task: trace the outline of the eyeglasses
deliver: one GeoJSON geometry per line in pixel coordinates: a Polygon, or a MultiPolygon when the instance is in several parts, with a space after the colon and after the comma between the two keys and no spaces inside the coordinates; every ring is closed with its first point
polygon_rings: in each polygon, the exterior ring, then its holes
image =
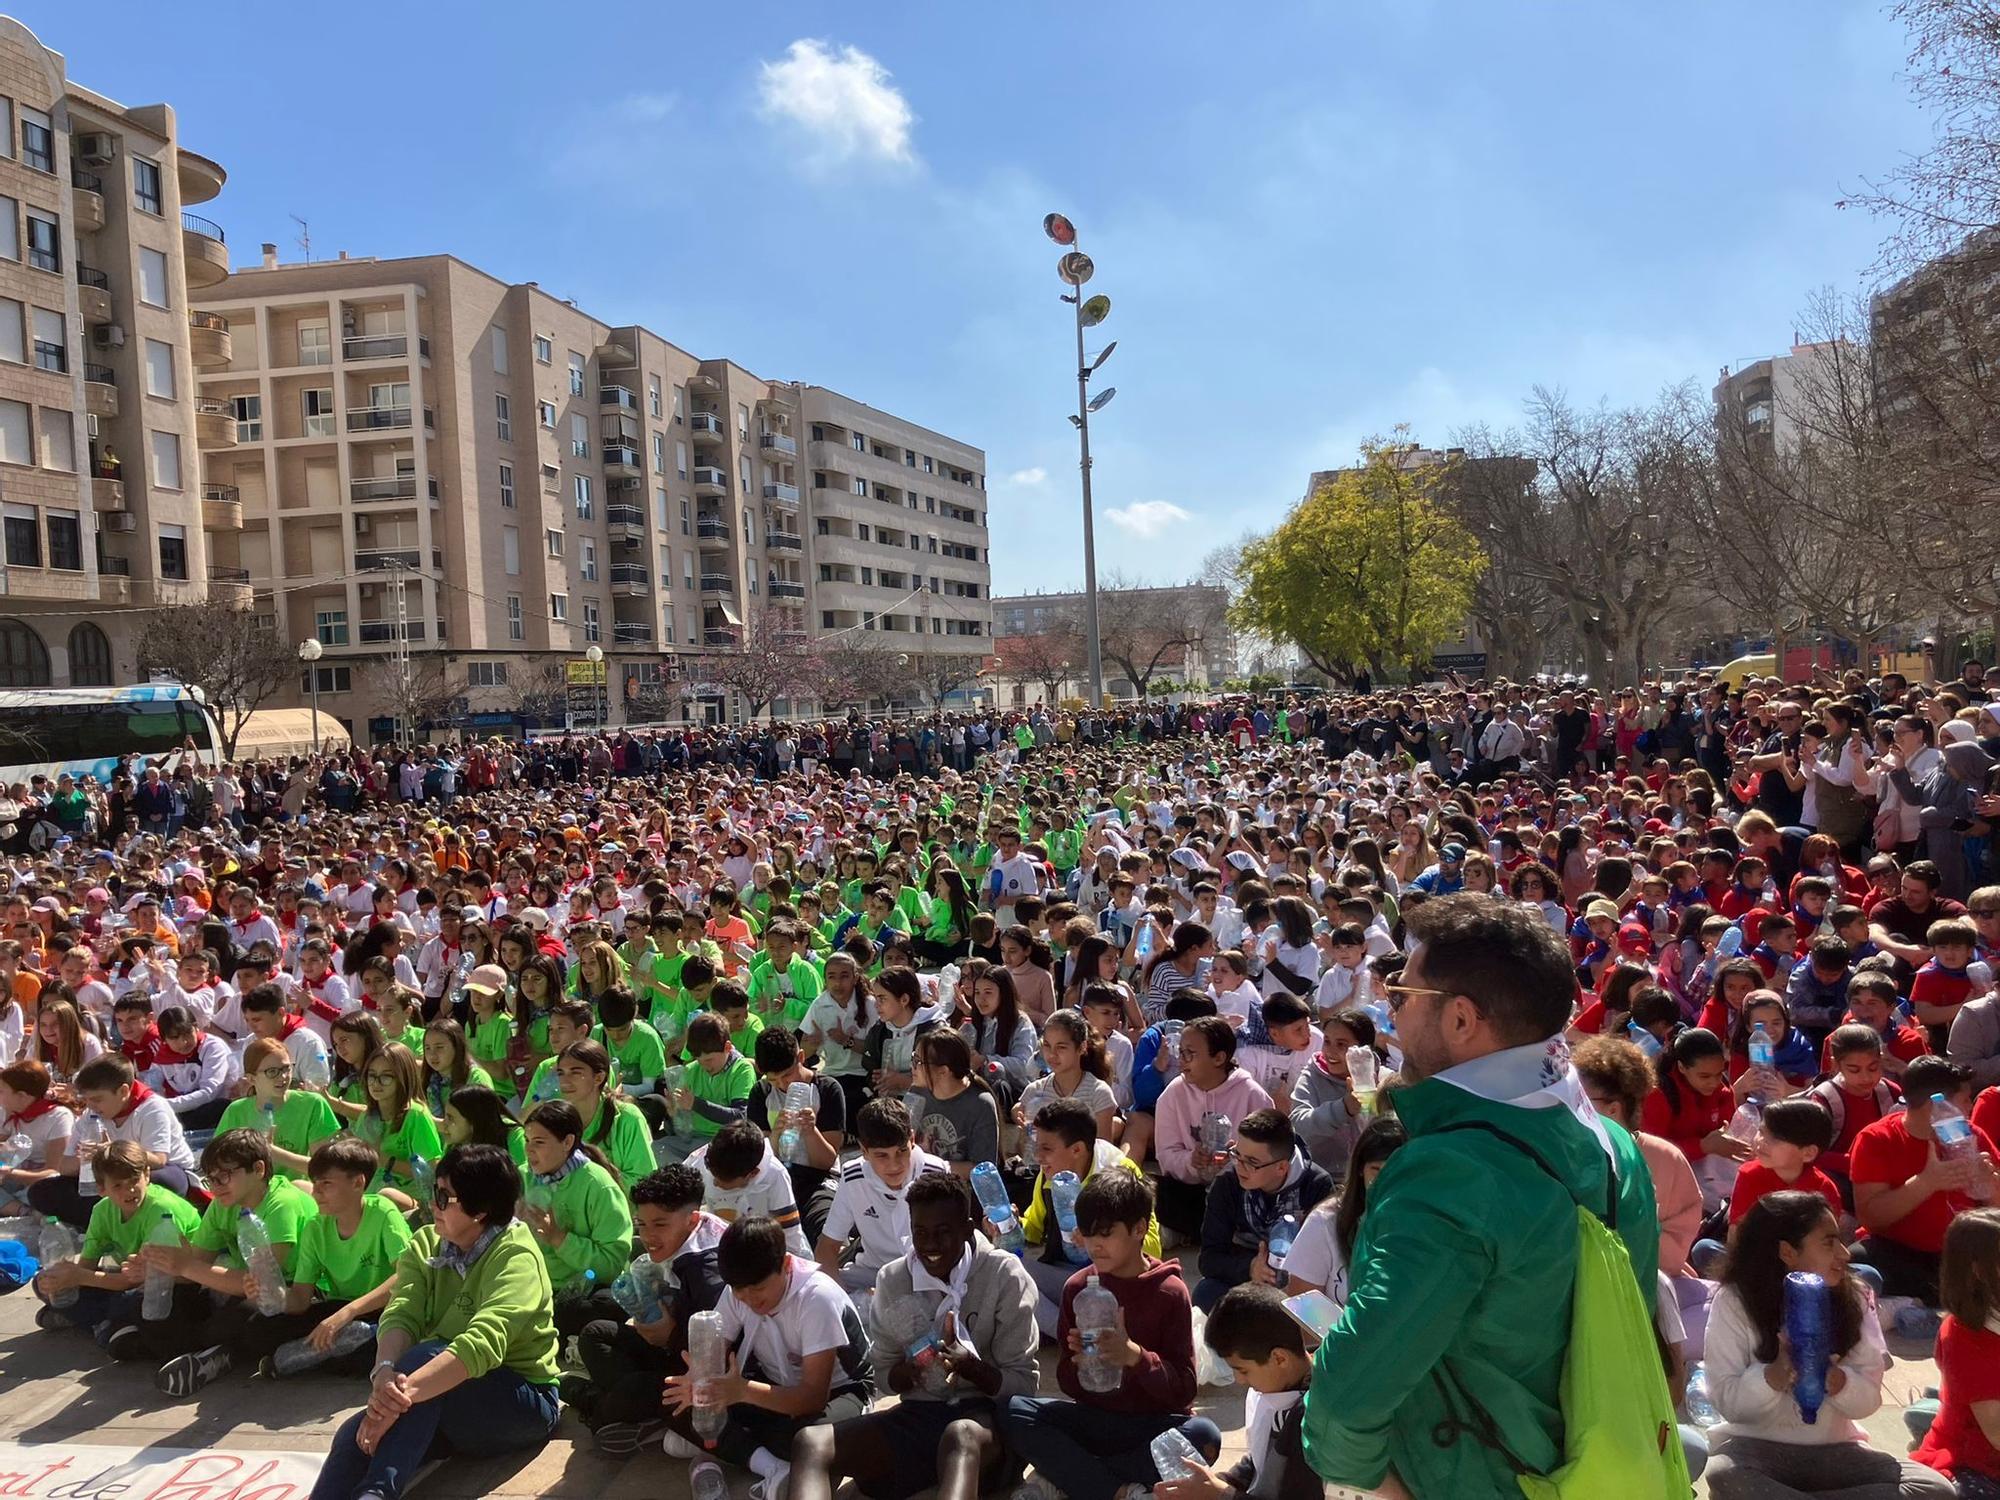
{"type": "Polygon", "coordinates": [[[275,1082],[289,1081],[295,1070],[287,1065],[273,1068],[265,1068],[258,1070],[259,1076],[275,1082]]]}
{"type": "Polygon", "coordinates": [[[1388,998],[1389,1008],[1392,1014],[1398,1014],[1411,997],[1418,995],[1431,995],[1448,996],[1455,993],[1434,988],[1407,986],[1398,984],[1385,983],[1379,986],[1388,998]]]}
{"type": "Polygon", "coordinates": [[[1261,1161],[1243,1154],[1240,1148],[1232,1148],[1230,1154],[1238,1166],[1250,1169],[1254,1171],[1267,1169],[1282,1164],[1282,1160],[1261,1161]]]}
{"type": "Polygon", "coordinates": [[[1985,908],[1968,908],[1968,914],[1975,918],[1983,918],[2000,917],[2000,907],[1987,907],[1985,908]]]}
{"type": "Polygon", "coordinates": [[[432,1197],[434,1207],[439,1209],[452,1207],[458,1200],[450,1188],[442,1185],[434,1186],[432,1197]]]}
{"type": "Polygon", "coordinates": [[[375,1071],[371,1070],[364,1075],[367,1083],[392,1083],[397,1081],[397,1075],[391,1072],[375,1071]]]}

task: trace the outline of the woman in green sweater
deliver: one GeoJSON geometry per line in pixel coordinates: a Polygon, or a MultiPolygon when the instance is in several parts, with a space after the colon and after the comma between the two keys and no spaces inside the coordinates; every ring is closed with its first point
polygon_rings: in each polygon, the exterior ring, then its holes
{"type": "Polygon", "coordinates": [[[452,1147],[437,1166],[433,1225],[417,1231],[397,1263],[397,1288],[380,1322],[369,1404],[341,1425],[312,1492],[313,1500],[356,1500],[364,1494],[395,1500],[435,1446],[474,1458],[541,1447],[559,1419],[557,1344],[548,1271],[528,1228],[513,1218],[522,1180],[504,1149],[486,1144],[452,1147]]]}
{"type": "Polygon", "coordinates": [[[633,1184],[651,1172],[656,1165],[650,1131],[638,1107],[609,1092],[613,1077],[608,1051],[598,1042],[583,1039],[564,1048],[557,1057],[555,1071],[560,1099],[570,1105],[587,1124],[583,1139],[602,1150],[623,1181],[633,1184]]]}
{"type": "Polygon", "coordinates": [[[574,1107],[559,1098],[539,1105],[527,1116],[524,1129],[530,1175],[525,1190],[524,1217],[542,1250],[551,1281],[558,1291],[557,1332],[566,1336],[602,1316],[623,1316],[605,1308],[611,1284],[625,1271],[631,1254],[632,1218],[623,1187],[600,1149],[584,1142],[582,1118],[574,1107]]]}

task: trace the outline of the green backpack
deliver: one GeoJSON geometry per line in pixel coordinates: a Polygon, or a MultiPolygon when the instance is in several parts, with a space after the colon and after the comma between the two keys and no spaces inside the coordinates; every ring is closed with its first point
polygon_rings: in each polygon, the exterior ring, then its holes
{"type": "MultiPolygon", "coordinates": [[[[1648,1302],[1641,1294],[1626,1245],[1615,1231],[1620,1185],[1615,1162],[1609,1166],[1608,1212],[1604,1219],[1577,1204],[1577,1265],[1559,1398],[1563,1419],[1563,1464],[1551,1475],[1536,1474],[1513,1455],[1489,1414],[1447,1378],[1443,1365],[1434,1373],[1452,1425],[1496,1451],[1509,1465],[1526,1500],[1688,1500],[1691,1486],[1648,1302]]],[[[1564,1181],[1533,1147],[1484,1122],[1467,1122],[1445,1128],[1482,1130],[1520,1151],[1557,1182],[1564,1181]]]]}

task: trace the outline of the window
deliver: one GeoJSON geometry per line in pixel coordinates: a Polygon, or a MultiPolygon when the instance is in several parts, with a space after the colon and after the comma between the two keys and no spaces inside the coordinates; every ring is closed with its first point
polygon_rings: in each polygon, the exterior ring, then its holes
{"type": "Polygon", "coordinates": [[[655,418],[660,418],[662,414],[662,393],[660,379],[656,376],[648,376],[648,398],[650,415],[655,418]]]}
{"type": "Polygon", "coordinates": [[[113,685],[113,668],[109,643],[103,631],[93,623],[87,621],[78,624],[71,632],[68,644],[70,684],[76,687],[113,685]]]}
{"type": "Polygon", "coordinates": [[[21,302],[0,297],[0,359],[12,363],[26,363],[27,356],[26,333],[26,308],[21,302]]]}
{"type": "Polygon", "coordinates": [[[587,601],[582,605],[584,638],[588,642],[598,642],[601,638],[601,627],[600,608],[597,603],[587,601]]]}
{"type": "Polygon", "coordinates": [[[593,503],[592,482],[589,476],[579,475],[573,478],[576,513],[579,519],[587,520],[592,518],[594,509],[593,503]]]}
{"type": "Polygon", "coordinates": [[[581,414],[573,414],[570,423],[571,430],[570,449],[572,456],[588,458],[590,454],[590,439],[588,418],[581,414]]]}
{"type": "Polygon", "coordinates": [[[38,369],[59,373],[66,372],[68,368],[65,319],[62,313],[36,306],[33,311],[34,345],[34,362],[38,369]]]}
{"type": "Polygon", "coordinates": [[[55,171],[54,143],[52,123],[49,114],[23,105],[20,110],[21,158],[25,164],[38,170],[51,174],[55,171]]]}
{"type": "Polygon", "coordinates": [[[754,544],[754,514],[750,507],[746,506],[743,511],[744,537],[746,544],[754,544]]]}
{"type": "Polygon", "coordinates": [[[511,410],[508,396],[495,394],[496,429],[498,440],[511,441],[511,410]]]}
{"type": "Polygon", "coordinates": [[[858,540],[865,542],[873,540],[871,528],[867,523],[859,523],[856,527],[856,533],[858,540]]]}
{"type": "Polygon", "coordinates": [[[737,423],[739,438],[747,439],[749,432],[749,411],[747,405],[739,403],[737,407],[737,423]]]}
{"type": "Polygon", "coordinates": [[[499,489],[500,503],[503,508],[515,508],[516,501],[513,465],[503,462],[499,466],[499,489]]]}
{"type": "Polygon", "coordinates": [[[596,581],[598,576],[596,543],[592,539],[586,538],[580,542],[580,575],[584,581],[596,581]]]}
{"type": "Polygon", "coordinates": [[[867,453],[867,442],[864,434],[859,431],[854,431],[850,438],[851,446],[855,452],[867,453]]]}
{"type": "MultiPolygon", "coordinates": [[[[661,590],[669,590],[673,587],[672,564],[673,553],[671,547],[663,544],[659,547],[659,577],[661,590]]],[[[669,615],[669,632],[671,629],[671,616],[669,615]]]]}
{"type": "Polygon", "coordinates": [[[561,558],[564,551],[563,545],[564,535],[560,529],[550,528],[545,531],[545,545],[546,555],[551,558],[561,558]]]}
{"type": "Polygon", "coordinates": [[[19,233],[19,206],[17,200],[10,197],[0,197],[0,255],[9,260],[18,261],[21,257],[19,233]]]}
{"type": "Polygon", "coordinates": [[[154,486],[168,490],[180,490],[182,486],[181,443],[179,435],[171,432],[154,431],[149,434],[154,486]]]}
{"type": "Polygon", "coordinates": [[[866,566],[860,567],[860,580],[863,585],[872,585],[874,582],[873,568],[866,566]]]}
{"type": "Polygon", "coordinates": [[[298,361],[301,366],[317,366],[332,363],[330,326],[325,320],[299,323],[297,330],[298,361]]]}
{"type": "Polygon", "coordinates": [[[506,599],[506,610],[509,640],[519,641],[524,639],[524,631],[523,608],[521,596],[509,594],[506,599]]]}
{"type": "Polygon", "coordinates": [[[663,643],[669,645],[676,644],[675,624],[671,609],[663,613],[663,643]]]}
{"type": "Polygon", "coordinates": [[[0,507],[0,534],[4,534],[4,556],[9,567],[41,567],[41,545],[38,513],[34,507],[13,504],[0,507]]]}
{"type": "Polygon", "coordinates": [[[580,395],[585,393],[585,373],[586,363],[585,356],[571,350],[568,354],[569,382],[569,390],[572,395],[580,395]]]}
{"type": "Polygon", "coordinates": [[[507,664],[503,661],[474,661],[467,664],[467,683],[469,687],[505,687],[508,681],[507,664]]]}
{"type": "Polygon", "coordinates": [[[14,135],[15,137],[13,106],[11,100],[0,96],[0,158],[13,159],[15,154],[14,135]]]}
{"type": "Polygon", "coordinates": [[[59,273],[61,269],[59,220],[41,215],[30,209],[26,215],[28,251],[28,263],[36,269],[59,273]]]}
{"type": "Polygon", "coordinates": [[[33,463],[32,423],[29,405],[18,401],[0,400],[0,462],[18,465],[28,465],[33,463]]]}
{"type": "Polygon", "coordinates": [[[547,337],[536,335],[533,340],[534,358],[538,364],[547,365],[552,362],[552,343],[547,337]]]}
{"type": "Polygon", "coordinates": [[[163,212],[160,166],[156,162],[136,156],[132,159],[135,207],[149,215],[160,216],[163,212]]]}
{"type": "Polygon", "coordinates": [[[538,421],[543,428],[553,430],[556,422],[556,407],[552,402],[537,402],[538,421]]]}
{"type": "Polygon", "coordinates": [[[684,481],[688,479],[689,475],[687,446],[685,442],[677,440],[675,444],[675,460],[677,477],[684,481]]]}
{"type": "Polygon", "coordinates": [[[541,482],[543,493],[552,495],[559,492],[560,484],[560,472],[557,466],[550,464],[542,464],[541,469],[541,482]]]}
{"type": "Polygon", "coordinates": [[[46,648],[32,628],[17,620],[0,620],[0,685],[11,687],[50,686],[50,672],[46,648]]]}
{"type": "Polygon", "coordinates": [[[147,395],[169,400],[175,399],[174,349],[171,344],[150,338],[145,340],[145,366],[147,395]]]}
{"type": "Polygon", "coordinates": [[[684,421],[684,411],[683,400],[684,392],[682,387],[676,386],[673,390],[673,416],[677,423],[684,421]]]}
{"type": "Polygon", "coordinates": [[[302,691],[316,691],[324,693],[343,693],[352,690],[352,667],[344,665],[336,666],[320,666],[302,677],[302,691]]]}
{"type": "Polygon", "coordinates": [[[652,435],[652,463],[655,473],[665,470],[665,438],[663,433],[655,431],[652,435]]]}
{"type": "Polygon", "coordinates": [[[922,462],[922,469],[925,474],[931,474],[935,472],[933,459],[929,456],[924,456],[922,462]]]}
{"type": "Polygon", "coordinates": [[[345,608],[328,608],[315,610],[315,636],[323,645],[342,646],[349,644],[349,632],[348,617],[345,608]]]}
{"type": "Polygon", "coordinates": [[[549,598],[549,615],[551,620],[556,623],[567,623],[567,595],[562,593],[550,593],[549,598]]]}
{"type": "Polygon", "coordinates": [[[751,485],[751,462],[747,454],[739,457],[739,471],[741,492],[747,495],[750,491],[751,485]]]}
{"type": "Polygon", "coordinates": [[[864,478],[856,477],[852,481],[852,493],[858,496],[866,497],[869,492],[868,482],[864,478]]]}
{"type": "Polygon", "coordinates": [[[237,427],[238,442],[253,442],[262,440],[261,395],[234,396],[231,401],[237,427]]]}
{"type": "Polygon", "coordinates": [[[680,531],[683,536],[688,536],[692,534],[690,501],[684,497],[679,501],[680,515],[680,531]]]}
{"type": "Polygon", "coordinates": [[[520,553],[520,536],[519,527],[507,526],[502,529],[503,557],[503,569],[507,576],[519,576],[521,570],[520,553]]]}
{"type": "Polygon", "coordinates": [[[493,355],[493,370],[496,375],[505,375],[509,373],[507,336],[505,328],[495,324],[490,331],[493,355]]]}
{"type": "Polygon", "coordinates": [[[683,551],[683,583],[685,589],[690,590],[694,588],[695,567],[694,558],[694,553],[683,551]]]}
{"type": "Polygon", "coordinates": [[[333,407],[333,393],[331,388],[305,389],[301,394],[304,431],[306,436],[332,437],[335,433],[335,417],[333,407]]]}
{"type": "Polygon", "coordinates": [[[657,531],[667,531],[670,527],[670,515],[668,494],[663,488],[655,491],[654,521],[657,531]]]}
{"type": "Polygon", "coordinates": [[[914,450],[905,450],[904,455],[905,466],[911,468],[916,468],[916,457],[914,450]]]}
{"type": "Polygon", "coordinates": [[[62,472],[75,472],[74,421],[71,411],[41,408],[39,424],[41,443],[40,464],[42,468],[62,472]]]}
{"type": "Polygon", "coordinates": [[[159,525],[159,563],[161,577],[184,582],[189,578],[187,546],[184,525],[159,525]]]}

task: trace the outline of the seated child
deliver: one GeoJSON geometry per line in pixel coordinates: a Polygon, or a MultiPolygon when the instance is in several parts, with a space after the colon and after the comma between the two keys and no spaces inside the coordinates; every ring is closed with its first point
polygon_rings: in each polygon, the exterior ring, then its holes
{"type": "Polygon", "coordinates": [[[1248,1389],[1244,1421],[1249,1453],[1225,1471],[1196,1473],[1190,1480],[1161,1482],[1153,1491],[1158,1500],[1211,1500],[1217,1486],[1246,1500],[1321,1500],[1325,1486],[1306,1462],[1303,1449],[1303,1395],[1311,1380],[1312,1364],[1304,1330],[1283,1308],[1284,1293],[1267,1285],[1233,1286],[1207,1316],[1204,1341],[1227,1362],[1238,1383],[1248,1389]]]}
{"type": "Polygon", "coordinates": [[[727,1124],[744,1119],[756,1075],[754,1064],[733,1044],[726,1015],[711,1011],[698,1013],[690,1019],[687,1030],[687,1050],[694,1062],[683,1069],[682,1084],[669,1101],[678,1124],[674,1134],[662,1137],[658,1149],[661,1161],[684,1157],[709,1141],[727,1124]]]}
{"type": "Polygon", "coordinates": [[[134,1141],[117,1141],[108,1146],[97,1161],[97,1178],[103,1193],[93,1209],[78,1258],[46,1264],[32,1285],[46,1305],[37,1312],[37,1326],[50,1330],[72,1325],[87,1331],[103,1330],[99,1343],[107,1344],[112,1329],[137,1317],[136,1299],[144,1274],[132,1263],[158,1223],[165,1219],[176,1227],[183,1242],[194,1233],[201,1216],[187,1200],[152,1182],[146,1152],[134,1141]],[[63,1309],[53,1306],[49,1299],[69,1288],[77,1289],[76,1300],[63,1309]],[[104,1256],[111,1255],[120,1263],[117,1270],[96,1269],[104,1256]]]}
{"type": "Polygon", "coordinates": [[[764,1133],[749,1120],[738,1120],[722,1127],[713,1140],[690,1155],[685,1164],[702,1174],[704,1181],[704,1205],[708,1213],[725,1224],[752,1217],[771,1218],[785,1230],[792,1253],[803,1256],[812,1254],[801,1229],[800,1216],[789,1174],[775,1156],[764,1133]]]}
{"type": "MultiPolygon", "coordinates": [[[[1873,969],[1858,973],[1848,986],[1847,1008],[1840,1024],[1870,1026],[1882,1038],[1881,1073],[1892,1079],[1899,1079],[1910,1061],[1933,1052],[1926,1030],[1909,1022],[1900,1009],[1893,975],[1873,969]]],[[[1830,1042],[1822,1054],[1822,1072],[1836,1072],[1830,1042]]]]}
{"type": "Polygon", "coordinates": [[[258,1129],[270,1142],[274,1173],[294,1180],[304,1175],[313,1147],[340,1132],[340,1120],[323,1095],[310,1089],[291,1087],[296,1073],[290,1053],[280,1041],[253,1037],[243,1051],[243,1076],[251,1091],[229,1103],[216,1123],[217,1133],[238,1128],[258,1129]]]}
{"type": "Polygon", "coordinates": [[[1884,1044],[1880,1033],[1869,1025],[1845,1023],[1828,1036],[1826,1054],[1832,1076],[1812,1087],[1807,1096],[1824,1106],[1834,1126],[1833,1137],[1816,1164],[1819,1170],[1836,1183],[1851,1212],[1850,1154],[1856,1137],[1868,1126],[1901,1107],[1896,1087],[1882,1079],[1884,1044]]]}
{"type": "Polygon", "coordinates": [[[1295,1081],[1314,1054],[1313,1008],[1296,996],[1282,992],[1262,1001],[1261,1012],[1269,1043],[1240,1045],[1236,1055],[1239,1066],[1262,1087],[1279,1108],[1289,1110],[1295,1081]]]}
{"type": "MultiPolygon", "coordinates": [[[[1058,1174],[1071,1171],[1085,1186],[1099,1172],[1112,1168],[1137,1177],[1142,1169],[1130,1157],[1097,1136],[1095,1118],[1081,1100],[1067,1099],[1045,1103],[1033,1121],[1033,1142],[1038,1171],[1030,1203],[1022,1217],[1021,1228],[1027,1247],[1021,1259],[1039,1292],[1036,1318],[1044,1333],[1053,1336],[1060,1318],[1060,1299],[1076,1268],[1088,1262],[1088,1251],[1078,1237],[1065,1238],[1057,1218],[1051,1186],[1058,1174]]],[[[1160,1249],[1158,1224],[1147,1225],[1143,1247],[1148,1256],[1157,1256],[1160,1249]]]]}
{"type": "MultiPolygon", "coordinates": [[[[1787,1190],[1813,1192],[1825,1199],[1837,1220],[1846,1213],[1838,1186],[1813,1164],[1833,1139],[1834,1125],[1826,1108],[1813,1097],[1800,1097],[1774,1102],[1765,1108],[1753,1158],[1740,1169],[1728,1204],[1728,1224],[1732,1227],[1744,1218],[1760,1198],[1772,1192],[1787,1190]]],[[[1697,1240],[1688,1257],[1697,1274],[1706,1275],[1722,1257],[1726,1246],[1717,1238],[1697,1240]]]]}
{"type": "Polygon", "coordinates": [[[604,993],[597,1001],[598,1026],[592,1037],[605,1047],[617,1071],[619,1089],[640,1109],[657,1137],[671,1127],[671,1111],[659,1094],[669,1061],[661,1037],[650,1024],[637,1018],[638,1002],[630,989],[619,985],[604,993]]]}
{"type": "Polygon", "coordinates": [[[1275,1286],[1277,1277],[1266,1256],[1272,1227],[1290,1214],[1295,1237],[1309,1212],[1334,1192],[1332,1177],[1299,1150],[1290,1117],[1278,1108],[1253,1111],[1236,1124],[1230,1169],[1219,1175],[1209,1189],[1199,1257],[1201,1279],[1194,1291],[1194,1304],[1206,1311],[1215,1306],[1230,1287],[1247,1282],[1275,1286]]]}
{"type": "Polygon", "coordinates": [[[67,1152],[76,1117],[52,1092],[52,1080],[48,1068],[38,1060],[20,1059],[0,1070],[0,1140],[24,1135],[32,1146],[26,1159],[12,1168],[0,1168],[0,1214],[15,1216],[28,1212],[27,1190],[35,1183],[58,1175],[56,1161],[67,1152]]]}
{"type": "Polygon", "coordinates": [[[1936,1356],[1940,1374],[1939,1411],[1911,1456],[1914,1460],[1956,1481],[1960,1500],[1991,1500],[2000,1495],[2000,1450],[1991,1432],[1994,1405],[2000,1402],[2000,1333],[1994,1322],[2000,1311],[2000,1213],[1988,1207],[1959,1215],[1946,1234],[1940,1280],[1945,1316],[1938,1336],[1936,1356]]]}
{"type": "Polygon", "coordinates": [[[909,1219],[904,1197],[909,1185],[927,1173],[951,1174],[949,1165],[916,1145],[909,1107],[899,1098],[877,1098],[862,1107],[855,1126],[860,1157],[839,1167],[833,1202],[814,1252],[819,1266],[849,1291],[865,1318],[879,1271],[904,1255],[909,1243],[909,1219]],[[859,1242],[853,1260],[844,1262],[851,1239],[859,1242]]]}
{"type": "Polygon", "coordinates": [[[602,1150],[584,1140],[584,1124],[573,1105],[559,1099],[535,1106],[522,1125],[530,1175],[524,1180],[524,1203],[521,1215],[541,1250],[555,1298],[555,1318],[558,1335],[566,1338],[609,1309],[596,1306],[628,1264],[633,1225],[623,1186],[602,1150]]]}
{"type": "Polygon", "coordinates": [[[191,1182],[196,1158],[170,1105],[137,1079],[133,1062],[121,1053],[96,1057],[79,1070],[73,1086],[88,1116],[79,1119],[64,1157],[52,1163],[58,1174],[32,1184],[27,1196],[36,1213],[56,1217],[73,1228],[84,1229],[95,1206],[95,1196],[85,1197],[79,1189],[79,1175],[111,1141],[134,1140],[146,1153],[151,1180],[201,1206],[207,1201],[191,1182]]]}

